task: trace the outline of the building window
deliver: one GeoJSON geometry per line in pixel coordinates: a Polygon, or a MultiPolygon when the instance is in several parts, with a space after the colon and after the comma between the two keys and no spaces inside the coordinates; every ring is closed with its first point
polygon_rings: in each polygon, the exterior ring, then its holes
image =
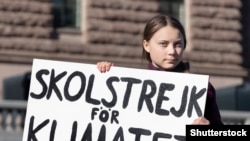
{"type": "Polygon", "coordinates": [[[163,13],[166,13],[175,17],[176,18],[184,25],[184,0],[165,0],[163,1],[164,0],[160,1],[160,8],[163,13]]]}
{"type": "Polygon", "coordinates": [[[53,11],[54,19],[53,23],[54,27],[59,28],[80,28],[81,14],[81,0],[53,0],[53,11]]]}

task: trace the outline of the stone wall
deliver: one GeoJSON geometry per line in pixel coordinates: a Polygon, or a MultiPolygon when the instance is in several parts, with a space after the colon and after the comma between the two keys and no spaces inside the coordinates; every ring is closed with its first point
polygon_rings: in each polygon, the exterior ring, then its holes
{"type": "Polygon", "coordinates": [[[242,16],[241,10],[242,4],[240,0],[191,0],[190,32],[191,34],[191,51],[185,56],[188,60],[192,61],[197,71],[204,71],[203,73],[218,75],[241,76],[247,75],[247,73],[242,66],[244,59],[242,55],[243,51],[243,47],[241,43],[243,36],[241,32],[242,28],[241,20],[242,16]]]}
{"type": "MultiPolygon", "coordinates": [[[[86,16],[83,30],[71,29],[70,30],[53,28],[52,0],[0,0],[0,63],[9,63],[13,65],[21,64],[32,65],[32,58],[41,58],[76,62],[91,63],[95,63],[101,60],[113,61],[117,66],[128,67],[145,68],[145,64],[141,59],[141,44],[142,32],[146,21],[154,15],[158,13],[164,13],[161,5],[164,0],[155,1],[151,0],[84,0],[87,5],[81,12],[86,16]]],[[[243,65],[249,57],[249,49],[241,45],[244,40],[245,46],[250,44],[244,35],[247,34],[249,39],[248,27],[249,18],[245,18],[242,26],[242,13],[241,8],[244,6],[241,0],[186,0],[191,3],[186,8],[188,7],[190,15],[185,18],[191,22],[186,27],[190,32],[189,49],[184,55],[184,59],[191,62],[191,71],[195,73],[208,74],[214,76],[230,77],[240,79],[245,78],[249,76],[249,72],[247,67],[243,65]],[[246,32],[240,32],[246,28],[246,32]]]]}

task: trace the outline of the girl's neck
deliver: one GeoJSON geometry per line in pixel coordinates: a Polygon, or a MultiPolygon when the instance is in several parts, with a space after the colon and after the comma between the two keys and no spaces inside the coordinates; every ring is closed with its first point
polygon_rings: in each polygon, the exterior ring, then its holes
{"type": "Polygon", "coordinates": [[[152,63],[153,62],[149,62],[148,65],[148,69],[153,70],[165,71],[174,72],[189,72],[189,63],[187,62],[183,63],[185,62],[180,62],[175,68],[171,70],[167,70],[160,68],[155,67],[152,63]]]}

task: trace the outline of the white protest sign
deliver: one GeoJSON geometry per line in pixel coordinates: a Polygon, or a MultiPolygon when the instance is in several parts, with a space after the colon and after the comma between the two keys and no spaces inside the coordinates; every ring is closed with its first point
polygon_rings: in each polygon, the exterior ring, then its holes
{"type": "Polygon", "coordinates": [[[154,141],[177,140],[185,140],[185,124],[191,124],[194,119],[204,114],[204,112],[209,76],[204,75],[167,72],[117,67],[113,66],[109,72],[104,73],[100,73],[96,66],[97,65],[79,63],[34,59],[33,63],[29,96],[24,130],[23,135],[23,141],[29,141],[33,140],[42,141],[136,141],[154,141]]]}

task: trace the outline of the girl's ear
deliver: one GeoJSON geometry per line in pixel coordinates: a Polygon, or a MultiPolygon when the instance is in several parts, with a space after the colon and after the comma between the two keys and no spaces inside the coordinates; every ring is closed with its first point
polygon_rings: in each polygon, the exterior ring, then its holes
{"type": "Polygon", "coordinates": [[[146,52],[150,52],[149,45],[148,41],[144,40],[143,41],[143,47],[146,52]]]}

